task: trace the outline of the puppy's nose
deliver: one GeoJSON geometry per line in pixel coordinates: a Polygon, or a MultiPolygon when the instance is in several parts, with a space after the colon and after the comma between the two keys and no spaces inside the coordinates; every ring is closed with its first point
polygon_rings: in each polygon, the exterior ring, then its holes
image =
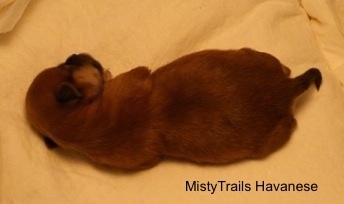
{"type": "Polygon", "coordinates": [[[74,54],[70,56],[69,56],[65,62],[65,64],[70,65],[79,65],[78,54],[74,54]]]}
{"type": "Polygon", "coordinates": [[[74,54],[68,57],[64,64],[68,69],[72,69],[84,66],[85,65],[90,65],[97,69],[102,73],[103,72],[103,68],[101,64],[90,55],[86,53],[82,53],[78,54],[74,54]]]}

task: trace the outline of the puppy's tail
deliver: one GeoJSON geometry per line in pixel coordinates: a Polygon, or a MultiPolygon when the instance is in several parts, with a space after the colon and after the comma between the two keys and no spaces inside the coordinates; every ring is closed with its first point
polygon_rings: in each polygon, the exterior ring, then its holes
{"type": "Polygon", "coordinates": [[[311,68],[301,75],[298,76],[292,80],[293,86],[293,90],[294,90],[293,94],[295,97],[298,96],[308,89],[311,84],[314,83],[317,89],[318,90],[319,90],[322,82],[322,76],[320,71],[316,68],[311,68]]]}

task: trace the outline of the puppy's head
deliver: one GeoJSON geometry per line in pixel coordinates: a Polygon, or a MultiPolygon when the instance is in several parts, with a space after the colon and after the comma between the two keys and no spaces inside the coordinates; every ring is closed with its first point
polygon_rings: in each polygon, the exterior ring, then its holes
{"type": "Polygon", "coordinates": [[[40,133],[48,137],[52,134],[50,130],[57,127],[56,123],[63,121],[63,112],[73,109],[78,106],[86,105],[91,103],[102,93],[103,89],[104,83],[111,78],[110,72],[104,70],[101,64],[89,55],[87,54],[72,54],[67,60],[56,67],[50,68],[43,71],[35,77],[28,90],[26,97],[26,108],[28,120],[35,129],[40,133]]]}
{"type": "MultiPolygon", "coordinates": [[[[48,89],[48,91],[54,94],[56,101],[62,104],[73,104],[80,101],[89,103],[101,93],[104,83],[111,78],[111,74],[109,71],[105,71],[100,63],[89,55],[87,54],[73,54],[63,63],[54,68],[46,69],[37,76],[32,83],[30,88],[37,91],[41,89],[48,89]]],[[[27,97],[31,97],[29,93],[27,97]]]]}
{"type": "Polygon", "coordinates": [[[105,71],[100,63],[87,54],[74,54],[67,58],[66,62],[62,64],[57,67],[59,69],[63,69],[66,73],[66,78],[59,85],[55,91],[56,100],[62,103],[74,103],[79,101],[82,99],[83,101],[88,103],[93,101],[102,91],[104,83],[112,77],[109,71],[105,71]]]}

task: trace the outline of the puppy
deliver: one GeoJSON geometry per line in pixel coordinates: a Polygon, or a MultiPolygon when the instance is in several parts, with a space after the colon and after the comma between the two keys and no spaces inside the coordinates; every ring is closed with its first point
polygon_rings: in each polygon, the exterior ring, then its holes
{"type": "Polygon", "coordinates": [[[289,139],[296,125],[292,110],[293,101],[314,83],[318,91],[323,80],[319,69],[312,68],[296,78],[289,78],[290,70],[269,54],[244,48],[239,50],[207,50],[194,53],[180,58],[152,72],[147,67],[138,67],[111,79],[111,74],[103,69],[100,63],[87,54],[72,55],[63,63],[57,66],[43,71],[34,79],[27,92],[26,101],[27,117],[33,128],[46,137],[46,143],[51,147],[57,146],[82,153],[95,162],[119,168],[135,170],[150,168],[156,165],[165,157],[181,159],[203,164],[223,164],[246,159],[263,158],[282,147],[289,139]]]}

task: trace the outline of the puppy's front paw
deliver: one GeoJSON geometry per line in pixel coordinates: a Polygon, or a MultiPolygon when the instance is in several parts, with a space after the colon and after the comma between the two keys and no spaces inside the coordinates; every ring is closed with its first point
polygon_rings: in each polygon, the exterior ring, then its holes
{"type": "Polygon", "coordinates": [[[44,142],[47,148],[50,149],[54,149],[58,147],[59,147],[54,141],[49,138],[44,136],[44,142]]]}

